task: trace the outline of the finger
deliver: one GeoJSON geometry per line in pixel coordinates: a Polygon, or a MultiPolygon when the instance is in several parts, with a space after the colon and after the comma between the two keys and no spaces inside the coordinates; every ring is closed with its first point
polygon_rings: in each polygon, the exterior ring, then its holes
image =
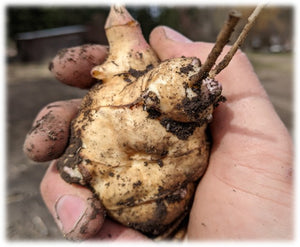
{"type": "Polygon", "coordinates": [[[85,45],[81,46],[73,47],[59,51],[58,53],[50,63],[49,65],[49,69],[54,75],[58,80],[65,84],[81,88],[90,88],[97,80],[93,78],[90,73],[91,69],[95,66],[103,63],[107,56],[107,49],[105,46],[97,45],[85,45]]]}
{"type": "Polygon", "coordinates": [[[54,160],[48,169],[41,183],[40,190],[44,201],[55,220],[58,226],[66,238],[74,240],[81,240],[90,238],[96,234],[102,226],[104,221],[104,211],[99,201],[95,198],[90,190],[81,186],[67,183],[61,178],[56,168],[56,163],[54,160]]]}
{"type": "Polygon", "coordinates": [[[109,219],[106,219],[100,231],[95,237],[94,239],[108,240],[111,241],[127,241],[149,241],[149,239],[145,236],[139,232],[136,231],[132,229],[121,225],[109,219]]]}
{"type": "Polygon", "coordinates": [[[32,160],[40,162],[52,160],[59,157],[63,152],[67,144],[69,135],[69,128],[71,120],[75,117],[78,111],[81,100],[77,99],[76,100],[62,101],[55,102],[48,105],[41,110],[35,120],[31,129],[27,135],[24,145],[24,151],[27,156],[32,160]]]}

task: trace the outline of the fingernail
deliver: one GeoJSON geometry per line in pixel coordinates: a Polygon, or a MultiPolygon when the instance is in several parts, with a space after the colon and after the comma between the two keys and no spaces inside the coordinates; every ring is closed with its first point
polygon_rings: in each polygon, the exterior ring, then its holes
{"type": "Polygon", "coordinates": [[[192,41],[183,35],[176,31],[168,27],[165,26],[163,27],[166,37],[171,40],[176,42],[187,43],[191,43],[192,41]]]}
{"type": "Polygon", "coordinates": [[[67,234],[73,231],[84,216],[87,209],[87,206],[85,201],[79,197],[72,195],[65,195],[61,197],[60,197],[56,203],[55,208],[55,209],[57,216],[57,222],[61,230],[64,234],[67,234]]]}

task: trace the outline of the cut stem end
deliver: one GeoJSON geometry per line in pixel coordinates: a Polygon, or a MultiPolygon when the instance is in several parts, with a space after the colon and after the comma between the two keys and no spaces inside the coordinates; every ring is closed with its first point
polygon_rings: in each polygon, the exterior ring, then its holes
{"type": "Polygon", "coordinates": [[[227,20],[221,30],[218,36],[215,44],[208,56],[205,62],[201,67],[198,75],[200,81],[208,77],[212,79],[224,69],[229,63],[232,59],[238,49],[243,43],[248,33],[254,24],[255,21],[259,15],[264,5],[258,5],[251,14],[248,18],[248,22],[244,27],[238,38],[234,43],[229,51],[225,56],[220,63],[216,65],[214,69],[212,68],[223,50],[223,49],[228,42],[231,35],[241,16],[241,14],[237,11],[231,11],[227,20]]]}
{"type": "Polygon", "coordinates": [[[225,68],[228,66],[229,62],[230,62],[237,51],[241,46],[245,40],[247,35],[254,24],[261,11],[264,6],[260,5],[256,7],[252,13],[248,18],[248,22],[247,23],[244,27],[242,31],[237,39],[223,59],[216,67],[209,72],[209,78],[213,78],[218,74],[225,68]]]}

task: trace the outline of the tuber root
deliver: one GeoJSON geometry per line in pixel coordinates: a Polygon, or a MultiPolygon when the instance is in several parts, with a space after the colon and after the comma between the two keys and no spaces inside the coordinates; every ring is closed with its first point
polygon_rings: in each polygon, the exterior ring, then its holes
{"type": "Polygon", "coordinates": [[[124,7],[112,7],[105,26],[106,32],[110,47],[108,58],[104,63],[93,68],[91,72],[92,76],[100,81],[84,97],[78,116],[72,121],[70,143],[63,155],[56,163],[62,178],[71,183],[76,183],[89,187],[96,194],[111,218],[127,226],[132,227],[151,237],[171,237],[189,211],[197,182],[204,173],[208,163],[210,143],[206,133],[207,125],[212,119],[212,113],[217,104],[225,98],[221,94],[222,88],[219,82],[208,76],[214,62],[210,63],[209,68],[203,71],[200,60],[195,57],[184,57],[171,59],[161,62],[144,39],[139,25],[129,14],[124,7]]]}

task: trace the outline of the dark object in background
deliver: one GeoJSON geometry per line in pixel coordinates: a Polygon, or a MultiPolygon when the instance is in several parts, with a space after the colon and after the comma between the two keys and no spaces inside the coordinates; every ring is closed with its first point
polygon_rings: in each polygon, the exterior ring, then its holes
{"type": "Polygon", "coordinates": [[[84,43],[84,36],[87,32],[87,27],[80,25],[76,25],[72,26],[68,26],[56,28],[42,30],[30,32],[19,33],[16,40],[17,42],[18,56],[22,62],[36,62],[41,61],[46,58],[52,57],[56,54],[59,49],[80,45],[84,43]]]}

